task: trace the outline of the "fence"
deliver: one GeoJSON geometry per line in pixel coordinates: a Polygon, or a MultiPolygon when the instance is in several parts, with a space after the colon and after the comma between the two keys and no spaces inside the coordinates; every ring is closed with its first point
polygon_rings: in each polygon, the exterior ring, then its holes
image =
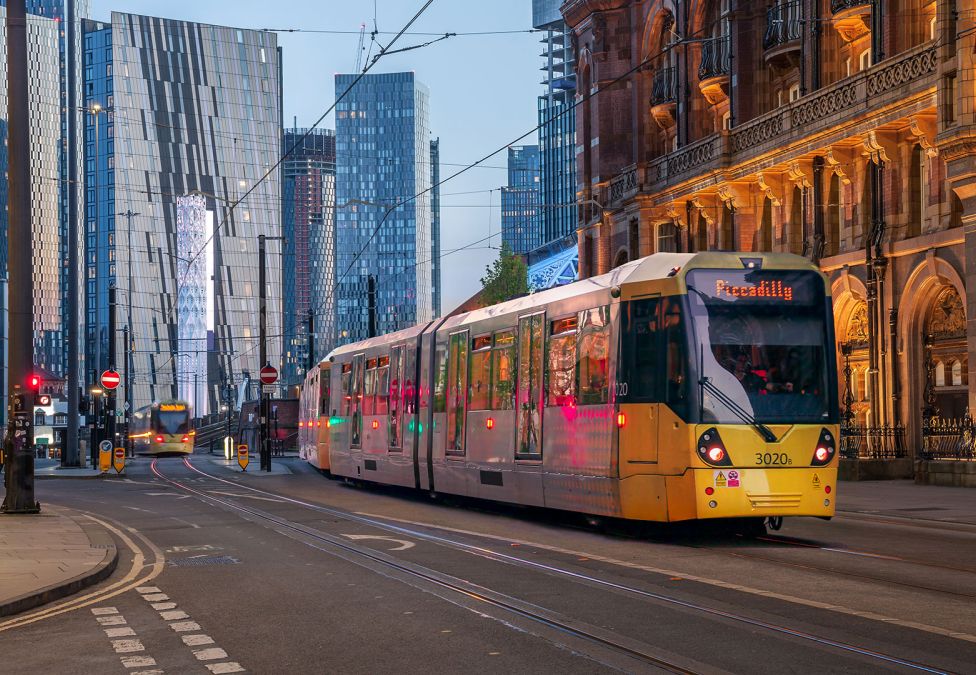
{"type": "Polygon", "coordinates": [[[921,455],[922,459],[931,460],[945,459],[952,460],[976,460],[976,426],[969,415],[962,418],[953,419],[936,417],[923,420],[922,435],[923,444],[921,455]]]}
{"type": "Polygon", "coordinates": [[[903,426],[895,426],[869,427],[856,426],[841,427],[841,456],[850,459],[892,459],[906,457],[905,430],[903,426]]]}

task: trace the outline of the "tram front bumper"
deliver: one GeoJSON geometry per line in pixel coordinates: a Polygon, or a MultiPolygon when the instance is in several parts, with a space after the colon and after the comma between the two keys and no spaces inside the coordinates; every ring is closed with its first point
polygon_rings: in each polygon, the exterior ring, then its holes
{"type": "MultiPolygon", "coordinates": [[[[679,489],[688,487],[687,475],[691,474],[694,492],[694,508],[697,518],[726,518],[784,516],[801,516],[832,517],[835,512],[837,470],[836,466],[812,468],[725,468],[693,469],[687,473],[679,489]]],[[[687,499],[691,495],[682,495],[687,499]]]]}

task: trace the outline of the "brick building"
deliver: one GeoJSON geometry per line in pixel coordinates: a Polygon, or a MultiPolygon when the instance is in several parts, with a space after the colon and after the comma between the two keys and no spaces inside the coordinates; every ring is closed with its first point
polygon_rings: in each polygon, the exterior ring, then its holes
{"type": "Polygon", "coordinates": [[[976,462],[954,461],[975,458],[968,411],[976,407],[976,379],[968,376],[969,357],[976,356],[976,324],[966,319],[976,311],[966,287],[976,288],[976,111],[973,94],[976,33],[975,0],[797,0],[773,3],[741,0],[567,0],[560,9],[574,36],[578,82],[577,147],[580,277],[586,278],[656,251],[722,249],[789,251],[811,258],[829,277],[833,294],[843,417],[848,470],[863,475],[912,476],[933,482],[976,485],[976,462]]]}

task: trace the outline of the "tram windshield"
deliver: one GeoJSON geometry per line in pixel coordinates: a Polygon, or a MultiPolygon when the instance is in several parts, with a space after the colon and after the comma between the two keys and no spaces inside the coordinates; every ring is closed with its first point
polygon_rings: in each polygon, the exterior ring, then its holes
{"type": "Polygon", "coordinates": [[[190,430],[190,416],[189,409],[185,406],[161,404],[158,410],[153,410],[153,428],[160,433],[171,434],[187,434],[190,430]]]}
{"type": "Polygon", "coordinates": [[[826,303],[822,277],[811,271],[767,270],[690,270],[686,277],[694,338],[692,360],[698,362],[702,422],[722,423],[821,423],[830,421],[832,393],[831,365],[828,361],[828,333],[826,303]]]}

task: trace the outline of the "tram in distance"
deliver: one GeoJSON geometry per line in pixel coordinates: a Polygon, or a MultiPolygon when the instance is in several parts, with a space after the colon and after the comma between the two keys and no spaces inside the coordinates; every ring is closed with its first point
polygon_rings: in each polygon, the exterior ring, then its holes
{"type": "Polygon", "coordinates": [[[179,400],[163,400],[135,411],[130,420],[130,438],[136,453],[146,455],[168,455],[193,454],[195,432],[192,428],[191,406],[186,402],[179,400]]]}
{"type": "Polygon", "coordinates": [[[644,521],[732,518],[755,521],[786,516],[832,517],[835,509],[839,418],[832,313],[827,279],[806,259],[788,254],[706,252],[695,254],[660,253],[625,264],[610,273],[338,348],[307,374],[301,400],[301,453],[309,462],[335,476],[505,502],[644,521]]]}

